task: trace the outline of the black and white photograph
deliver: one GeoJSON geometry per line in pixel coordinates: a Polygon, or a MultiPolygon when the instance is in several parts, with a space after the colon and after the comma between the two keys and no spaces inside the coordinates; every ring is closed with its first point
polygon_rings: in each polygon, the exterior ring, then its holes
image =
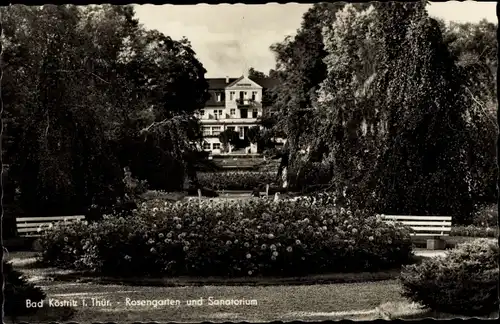
{"type": "Polygon", "coordinates": [[[351,320],[490,319],[499,318],[498,169],[497,2],[435,1],[395,2],[364,2],[172,4],[13,4],[0,7],[2,222],[3,323],[249,322],[351,320]]]}

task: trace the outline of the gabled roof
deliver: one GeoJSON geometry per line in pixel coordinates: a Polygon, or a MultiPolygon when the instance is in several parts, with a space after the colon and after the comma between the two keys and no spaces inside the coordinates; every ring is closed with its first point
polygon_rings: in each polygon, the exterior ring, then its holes
{"type": "MultiPolygon", "coordinates": [[[[206,78],[209,85],[209,90],[222,90],[226,88],[243,79],[243,76],[237,78],[229,78],[229,83],[226,83],[226,78],[206,78]]],[[[265,77],[267,78],[248,78],[261,86],[265,89],[273,88],[278,85],[278,79],[271,78],[265,77]]]]}
{"type": "Polygon", "coordinates": [[[229,84],[228,83],[227,87],[231,87],[235,84],[240,81],[245,77],[243,76],[242,76],[238,78],[229,84]]]}

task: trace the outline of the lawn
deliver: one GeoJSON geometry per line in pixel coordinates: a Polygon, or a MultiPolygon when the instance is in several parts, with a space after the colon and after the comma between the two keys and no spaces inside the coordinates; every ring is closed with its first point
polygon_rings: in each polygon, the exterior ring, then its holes
{"type": "MultiPolygon", "coordinates": [[[[30,322],[70,320],[82,323],[100,321],[126,322],[133,321],[234,321],[310,320],[328,318],[378,318],[377,306],[386,303],[406,303],[405,299],[400,296],[398,283],[395,279],[352,283],[323,284],[281,285],[262,286],[258,285],[215,285],[159,286],[102,284],[97,282],[60,281],[49,276],[54,271],[44,268],[31,267],[25,262],[19,262],[19,258],[26,260],[32,259],[33,254],[20,254],[16,253],[9,256],[17,259],[16,266],[47,293],[47,299],[44,306],[35,317],[17,319],[30,322]],[[76,300],[78,304],[75,308],[75,312],[71,318],[60,318],[69,311],[47,306],[49,298],[60,300],[76,300]],[[181,305],[139,306],[131,306],[126,304],[126,298],[133,300],[179,300],[181,305]],[[209,305],[208,299],[211,295],[215,299],[238,299],[255,300],[258,305],[209,305]],[[101,300],[109,300],[110,306],[90,306],[92,297],[101,300]],[[204,298],[203,306],[188,306],[185,301],[204,298]],[[82,305],[82,299],[86,299],[87,307],[82,305]]],[[[67,271],[59,271],[62,275],[67,271]]]]}
{"type": "MultiPolygon", "coordinates": [[[[399,318],[415,319],[428,317],[445,319],[458,317],[451,314],[443,314],[426,311],[400,296],[400,284],[394,279],[384,280],[383,277],[395,277],[392,273],[376,274],[342,274],[344,280],[351,283],[304,284],[305,280],[299,285],[282,284],[266,285],[227,285],[220,283],[200,285],[206,278],[181,286],[183,279],[170,286],[153,286],[142,283],[116,284],[104,284],[94,280],[87,282],[67,277],[62,281],[57,278],[72,273],[68,271],[42,268],[33,265],[35,253],[17,252],[10,254],[8,258],[14,261],[15,267],[21,270],[47,293],[46,306],[33,316],[17,318],[14,322],[33,322],[72,321],[84,323],[93,322],[173,321],[178,322],[192,322],[211,321],[215,322],[238,321],[251,321],[259,322],[280,320],[285,321],[298,320],[309,321],[349,319],[354,320],[394,319],[399,318]],[[215,299],[255,301],[256,305],[209,305],[208,297],[215,299]],[[148,301],[163,300],[179,301],[179,305],[127,305],[127,299],[148,301]],[[78,305],[72,309],[47,306],[49,299],[64,301],[75,300],[78,305]],[[102,301],[109,301],[107,306],[91,306],[92,298],[102,301]],[[199,299],[203,297],[203,304],[194,306],[187,305],[186,301],[199,299]],[[81,303],[86,300],[86,307],[81,303]]],[[[326,279],[338,281],[342,278],[338,275],[326,279]]]]}
{"type": "Polygon", "coordinates": [[[345,312],[344,316],[353,316],[349,313],[360,314],[370,313],[379,305],[388,302],[401,302],[405,300],[399,296],[399,284],[394,280],[349,284],[317,285],[287,286],[214,286],[159,287],[108,285],[92,284],[94,283],[39,282],[49,297],[61,300],[76,300],[79,304],[71,321],[81,322],[110,321],[116,322],[135,321],[201,321],[234,320],[257,321],[288,320],[318,316],[322,313],[345,312]],[[131,306],[126,304],[126,297],[135,300],[179,300],[181,305],[169,306],[131,306]],[[215,299],[238,299],[255,300],[258,305],[232,306],[209,305],[207,299],[211,296],[215,299]],[[110,300],[110,307],[85,307],[80,303],[84,297],[90,305],[90,298],[96,298],[100,300],[110,300]],[[188,306],[185,301],[204,298],[204,306],[188,306]]]}

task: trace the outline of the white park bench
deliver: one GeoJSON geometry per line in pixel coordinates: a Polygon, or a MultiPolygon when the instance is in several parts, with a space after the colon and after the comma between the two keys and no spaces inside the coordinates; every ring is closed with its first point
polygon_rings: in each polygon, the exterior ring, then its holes
{"type": "Polygon", "coordinates": [[[78,215],[74,216],[62,216],[40,217],[22,217],[16,218],[16,225],[17,233],[20,237],[27,238],[34,238],[35,240],[32,245],[33,249],[38,250],[40,249],[38,237],[42,236],[44,231],[52,229],[56,224],[64,226],[76,222],[85,222],[85,215],[78,215]]]}
{"type": "Polygon", "coordinates": [[[417,216],[395,215],[378,215],[385,222],[399,223],[408,227],[409,227],[415,231],[409,235],[416,236],[428,237],[427,242],[427,249],[436,250],[441,250],[445,249],[446,243],[442,238],[450,235],[452,222],[452,216],[417,216]]]}
{"type": "Polygon", "coordinates": [[[22,237],[37,237],[41,236],[43,231],[52,228],[57,224],[61,225],[65,225],[81,221],[85,221],[85,215],[77,215],[75,216],[62,216],[40,217],[21,217],[16,219],[17,234],[22,237]]]}

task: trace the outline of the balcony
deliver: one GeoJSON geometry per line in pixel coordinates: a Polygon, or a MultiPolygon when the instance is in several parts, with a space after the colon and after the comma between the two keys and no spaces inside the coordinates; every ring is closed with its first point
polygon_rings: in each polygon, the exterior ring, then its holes
{"type": "Polygon", "coordinates": [[[236,104],[238,108],[252,107],[256,106],[256,103],[254,99],[236,99],[236,104]]]}

